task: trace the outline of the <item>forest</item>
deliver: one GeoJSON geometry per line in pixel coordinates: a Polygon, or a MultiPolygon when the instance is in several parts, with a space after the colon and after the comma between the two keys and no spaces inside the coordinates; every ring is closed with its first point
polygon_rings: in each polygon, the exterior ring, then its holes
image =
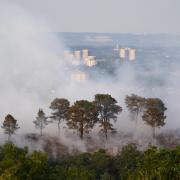
{"type": "MultiPolygon", "coordinates": [[[[125,180],[129,179],[156,180],[173,180],[180,179],[180,150],[179,137],[174,140],[174,134],[168,135],[157,133],[157,129],[163,127],[166,123],[166,113],[167,108],[162,100],[158,98],[146,98],[133,94],[125,96],[125,104],[129,114],[130,118],[134,123],[134,133],[136,133],[139,121],[150,127],[153,141],[149,141],[148,147],[141,149],[133,140],[122,145],[115,153],[109,152],[106,146],[114,137],[119,141],[118,136],[115,136],[118,132],[116,124],[123,110],[115,98],[108,94],[95,94],[93,101],[83,100],[77,100],[72,105],[68,99],[62,98],[55,98],[49,106],[51,114],[47,116],[43,109],[38,110],[35,120],[32,122],[39,131],[39,135],[35,134],[27,135],[27,139],[38,143],[40,139],[46,141],[46,147],[41,150],[29,150],[29,147],[20,147],[12,142],[12,137],[16,132],[20,128],[16,119],[13,115],[9,114],[5,117],[2,128],[7,136],[7,140],[0,148],[0,179],[5,180],[33,179],[38,180],[43,179],[54,180],[58,179],[77,180],[125,180]],[[94,127],[99,132],[104,145],[97,148],[92,148],[84,152],[78,151],[68,152],[68,149],[56,139],[47,137],[43,130],[51,123],[56,123],[58,131],[62,131],[61,126],[65,124],[69,131],[73,131],[74,135],[78,137],[80,141],[85,142],[94,146],[99,142],[93,143],[91,137],[94,127]],[[55,155],[51,147],[53,143],[58,147],[55,155]],[[156,146],[152,142],[159,142],[160,146],[156,146]]],[[[120,138],[126,138],[124,136],[120,138]]]]}
{"type": "Polygon", "coordinates": [[[130,144],[122,148],[121,152],[114,156],[109,155],[102,149],[96,152],[90,153],[84,153],[68,156],[63,156],[59,159],[53,160],[48,158],[48,156],[45,152],[36,151],[29,153],[27,147],[23,148],[19,148],[12,143],[8,143],[0,148],[0,179],[5,180],[26,180],[24,179],[33,180],[83,180],[128,180],[126,179],[134,180],[138,179],[139,180],[178,180],[180,177],[180,147],[169,149],[158,149],[153,146],[150,147],[144,151],[139,151],[135,144],[130,144]]]}

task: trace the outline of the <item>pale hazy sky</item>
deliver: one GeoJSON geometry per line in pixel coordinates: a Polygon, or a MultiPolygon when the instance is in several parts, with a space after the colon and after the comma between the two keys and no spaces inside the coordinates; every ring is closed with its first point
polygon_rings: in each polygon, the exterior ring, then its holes
{"type": "Polygon", "coordinates": [[[180,0],[0,0],[6,2],[12,2],[21,6],[27,10],[35,16],[39,17],[39,16],[49,23],[53,31],[76,32],[107,32],[130,33],[171,33],[180,34],[180,0]]]}

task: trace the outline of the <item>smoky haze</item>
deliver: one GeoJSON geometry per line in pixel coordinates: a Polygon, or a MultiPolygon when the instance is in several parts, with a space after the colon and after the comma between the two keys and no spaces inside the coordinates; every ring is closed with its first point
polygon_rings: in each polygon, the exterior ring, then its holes
{"type": "MultiPolygon", "coordinates": [[[[122,130],[132,130],[132,123],[128,120],[129,116],[124,104],[124,97],[132,93],[147,97],[155,97],[162,98],[168,108],[167,113],[167,122],[165,128],[179,128],[179,110],[180,94],[178,90],[179,88],[179,81],[178,77],[180,77],[179,68],[179,62],[173,69],[176,78],[168,78],[164,79],[165,85],[161,88],[159,88],[148,90],[143,85],[139,84],[134,67],[127,65],[123,65],[116,73],[117,78],[115,82],[110,78],[105,76],[100,82],[89,80],[81,84],[77,84],[69,79],[72,70],[62,57],[63,51],[69,47],[65,47],[56,35],[48,33],[43,33],[44,29],[52,30],[47,23],[43,22],[40,17],[36,18],[30,13],[18,6],[13,4],[3,4],[0,8],[0,22],[1,26],[0,33],[0,80],[1,84],[0,103],[0,112],[1,124],[6,114],[12,114],[18,121],[21,128],[17,133],[30,133],[36,131],[32,122],[35,118],[38,110],[38,108],[43,108],[48,115],[50,102],[55,98],[60,97],[68,98],[72,104],[75,100],[82,99],[92,100],[95,93],[108,93],[117,99],[120,105],[123,106],[124,111],[119,117],[116,127],[122,130]]],[[[152,64],[154,70],[151,74],[160,74],[162,62],[158,63],[152,64]]],[[[45,131],[49,133],[55,133],[52,129],[54,125],[49,125],[45,131]]],[[[141,71],[142,76],[145,71],[141,71]]],[[[145,128],[143,124],[141,128],[145,128]]]]}
{"type": "MultiPolygon", "coordinates": [[[[17,4],[30,11],[33,15],[40,16],[47,20],[52,28],[53,31],[74,32],[100,32],[133,33],[163,33],[180,34],[180,26],[178,22],[180,15],[179,9],[180,5],[180,0],[149,0],[147,1],[141,0],[78,0],[74,1],[70,0],[37,0],[39,1],[33,0],[29,1],[19,0],[4,0],[4,2],[12,2],[17,4]]],[[[46,30],[44,26],[44,30],[46,30]]]]}

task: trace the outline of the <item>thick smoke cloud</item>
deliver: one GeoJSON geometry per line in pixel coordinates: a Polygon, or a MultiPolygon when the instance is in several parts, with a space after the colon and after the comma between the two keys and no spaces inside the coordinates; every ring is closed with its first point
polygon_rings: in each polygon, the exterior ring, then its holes
{"type": "MultiPolygon", "coordinates": [[[[6,114],[11,113],[18,121],[21,128],[17,133],[29,133],[34,131],[33,121],[39,108],[44,108],[45,112],[49,115],[49,106],[51,101],[56,97],[64,97],[69,99],[72,102],[79,99],[87,99],[92,100],[95,93],[108,93],[117,98],[120,105],[124,107],[124,112],[120,115],[117,123],[118,129],[131,131],[133,129],[132,122],[129,121],[129,116],[124,104],[124,97],[128,94],[133,93],[147,97],[158,97],[164,100],[168,109],[167,114],[167,124],[166,128],[178,128],[180,95],[178,91],[179,86],[177,83],[179,79],[165,79],[165,85],[162,89],[160,88],[145,90],[138,81],[134,67],[127,65],[123,65],[117,72],[117,80],[113,81],[105,76],[104,79],[99,82],[88,80],[84,83],[80,84],[70,81],[70,75],[72,70],[62,57],[64,49],[63,45],[56,36],[49,33],[44,33],[42,29],[50,29],[47,24],[40,19],[27,12],[20,7],[10,4],[2,4],[0,8],[0,22],[1,26],[0,33],[0,80],[1,84],[0,99],[0,112],[1,124],[6,114]]],[[[159,73],[161,64],[154,64],[154,73],[159,73]]],[[[52,124],[45,130],[53,134],[55,131],[51,129],[56,125],[52,124]]],[[[176,75],[179,75],[177,66],[173,68],[176,75]]],[[[144,125],[141,125],[143,132],[144,125]]]]}
{"type": "Polygon", "coordinates": [[[1,63],[0,70],[0,76],[1,88],[0,99],[1,119],[8,113],[12,113],[15,117],[21,121],[20,125],[23,123],[26,130],[31,130],[32,118],[39,107],[44,107],[45,104],[49,102],[53,95],[54,90],[58,90],[60,84],[65,78],[65,70],[63,62],[59,59],[59,55],[63,49],[60,43],[52,36],[47,33],[42,33],[42,29],[47,25],[41,21],[36,20],[33,16],[17,6],[8,4],[3,4],[0,9],[0,22],[1,26],[0,33],[0,59],[1,63]]]}

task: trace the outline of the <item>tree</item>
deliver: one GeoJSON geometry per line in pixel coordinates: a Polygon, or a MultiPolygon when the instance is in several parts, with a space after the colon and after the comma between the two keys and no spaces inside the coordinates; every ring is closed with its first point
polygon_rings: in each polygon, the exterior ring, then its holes
{"type": "Polygon", "coordinates": [[[143,152],[143,156],[138,163],[136,169],[133,171],[129,173],[130,177],[130,179],[150,179],[167,180],[172,179],[170,180],[175,180],[180,179],[180,169],[179,162],[180,152],[180,148],[178,147],[177,147],[173,149],[170,148],[170,149],[167,148],[163,149],[152,146],[151,145],[148,149],[143,152]]]}
{"type": "Polygon", "coordinates": [[[12,115],[8,114],[5,118],[5,120],[4,120],[2,128],[4,129],[4,133],[7,134],[8,134],[8,141],[10,141],[11,136],[16,133],[15,132],[15,131],[20,128],[17,123],[17,121],[12,115]]]}
{"type": "MultiPolygon", "coordinates": [[[[116,168],[118,169],[118,174],[120,179],[131,179],[127,177],[131,174],[136,168],[138,163],[143,157],[142,152],[138,150],[137,144],[131,143],[122,147],[121,151],[117,154],[115,161],[116,168]]],[[[130,178],[133,179],[135,178],[130,178]]]]}
{"type": "Polygon", "coordinates": [[[83,139],[84,135],[84,133],[89,133],[89,132],[94,126],[98,119],[97,120],[98,113],[96,107],[93,103],[86,100],[79,100],[81,101],[76,101],[73,106],[71,106],[68,112],[68,115],[67,124],[70,129],[74,129],[78,131],[81,139],[83,139]]]}
{"type": "Polygon", "coordinates": [[[66,179],[71,180],[90,180],[95,179],[95,175],[93,171],[91,171],[88,169],[83,168],[79,167],[74,167],[72,166],[67,168],[66,179]]]}
{"type": "Polygon", "coordinates": [[[113,125],[111,122],[112,119],[114,122],[118,119],[117,118],[118,113],[122,112],[122,108],[118,105],[117,106],[117,102],[115,98],[111,97],[111,95],[107,94],[96,94],[95,97],[94,103],[96,106],[98,110],[99,115],[99,119],[101,130],[105,135],[107,141],[108,130],[109,131],[110,131],[114,130],[113,125]]]}
{"type": "Polygon", "coordinates": [[[135,121],[135,122],[137,126],[138,118],[139,114],[143,112],[144,108],[145,108],[146,98],[138,96],[134,94],[130,95],[132,96],[126,96],[125,101],[126,106],[130,112],[133,117],[133,118],[135,121]]]}
{"type": "Polygon", "coordinates": [[[1,148],[0,154],[1,152],[0,170],[0,179],[15,179],[13,180],[20,179],[26,179],[26,176],[23,175],[26,175],[26,168],[24,168],[27,155],[28,151],[27,147],[22,148],[18,148],[17,146],[10,142],[6,143],[1,148]]]}
{"type": "Polygon", "coordinates": [[[50,123],[46,120],[48,119],[45,114],[43,110],[44,109],[39,109],[39,110],[37,114],[36,120],[32,122],[34,123],[36,128],[39,129],[40,129],[40,136],[42,136],[42,132],[43,128],[46,128],[44,127],[50,123]]]}
{"type": "Polygon", "coordinates": [[[37,151],[33,151],[33,153],[29,155],[27,160],[29,168],[29,170],[27,174],[27,179],[34,179],[43,180],[47,178],[47,179],[50,179],[46,177],[48,177],[49,173],[48,175],[48,165],[47,154],[43,152],[37,151]]]}
{"type": "Polygon", "coordinates": [[[152,127],[153,133],[153,138],[155,138],[155,128],[158,127],[158,128],[165,125],[165,121],[166,117],[164,114],[167,109],[162,101],[163,100],[161,100],[157,98],[148,98],[146,101],[146,107],[143,115],[142,118],[146,123],[152,127]]]}
{"type": "Polygon", "coordinates": [[[66,119],[68,110],[69,110],[70,104],[70,103],[67,99],[61,98],[56,98],[55,100],[54,98],[54,102],[53,100],[50,106],[51,109],[53,110],[51,118],[54,120],[58,121],[58,130],[60,130],[60,125],[61,121],[66,119]]]}

